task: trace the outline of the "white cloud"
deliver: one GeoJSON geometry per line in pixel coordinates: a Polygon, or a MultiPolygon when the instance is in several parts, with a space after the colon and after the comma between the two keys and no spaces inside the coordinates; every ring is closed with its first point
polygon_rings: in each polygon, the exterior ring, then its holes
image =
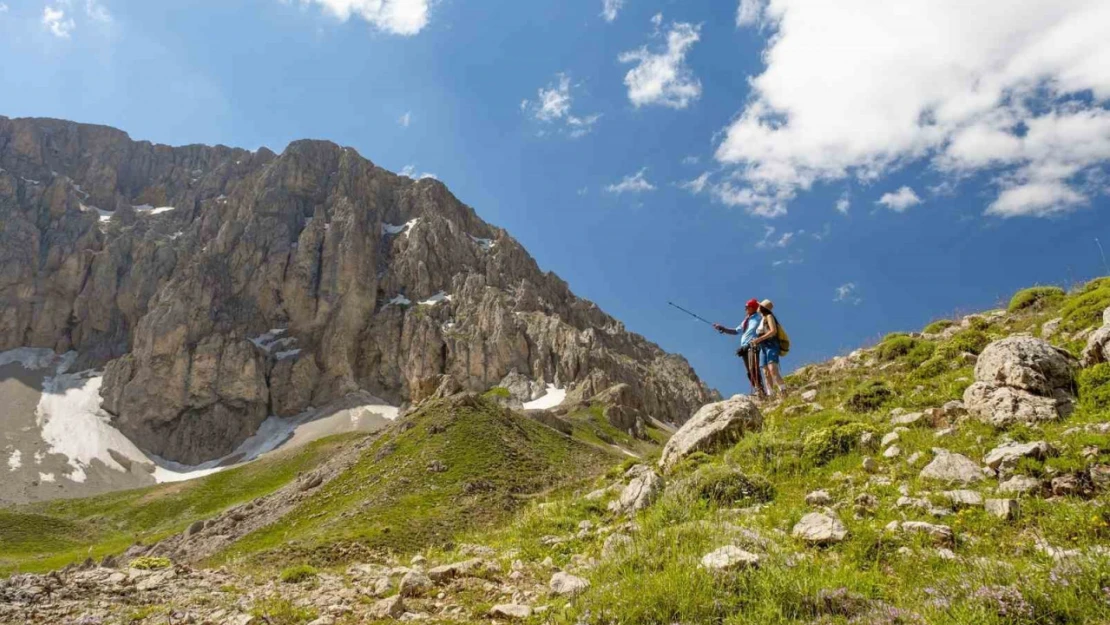
{"type": "Polygon", "coordinates": [[[628,97],[635,107],[647,105],[660,105],[682,110],[701,96],[701,83],[686,64],[686,56],[690,49],[700,38],[699,27],[688,23],[677,23],[672,25],[666,37],[666,49],[652,53],[647,46],[620,54],[618,60],[622,63],[638,63],[625,75],[624,82],[628,89],[628,97]]]}
{"type": "Polygon", "coordinates": [[[691,193],[696,195],[702,193],[706,188],[708,184],[710,175],[709,172],[705,172],[693,179],[679,184],[679,187],[690,191],[691,193]]]}
{"type": "Polygon", "coordinates": [[[587,195],[589,191],[588,187],[582,187],[577,190],[577,195],[582,196],[587,195]]]}
{"type": "Polygon", "coordinates": [[[618,194],[627,193],[638,193],[652,191],[657,188],[645,179],[646,167],[640,170],[635,174],[626,176],[618,183],[608,185],[604,188],[608,192],[618,194]]]}
{"type": "Polygon", "coordinates": [[[980,0],[971,4],[958,0],[846,0],[839,2],[768,0],[763,8],[758,2],[741,2],[736,21],[770,28],[763,72],[751,80],[752,96],[726,129],[715,155],[720,162],[735,167],[727,195],[744,197],[747,205],[782,206],[816,183],[852,178],[871,181],[915,161],[929,163],[946,177],[957,178],[988,172],[999,192],[987,212],[993,215],[1043,215],[1067,211],[1086,203],[1098,189],[1082,182],[1110,164],[1110,47],[1105,26],[1110,23],[1110,3],[1103,0],[980,0]]]}
{"type": "Polygon", "coordinates": [[[403,167],[399,174],[417,180],[428,178],[438,180],[438,177],[434,173],[424,172],[417,174],[416,171],[415,166],[410,164],[403,167]]]}
{"type": "Polygon", "coordinates": [[[345,22],[353,15],[363,19],[374,27],[388,33],[406,36],[416,35],[427,25],[429,18],[429,0],[300,0],[304,3],[313,3],[321,5],[326,12],[345,22]]]}
{"type": "Polygon", "coordinates": [[[87,16],[96,21],[103,22],[111,22],[111,16],[106,7],[95,0],[86,0],[85,5],[85,9],[87,16]]]}
{"type": "Polygon", "coordinates": [[[848,282],[836,288],[834,302],[845,302],[853,304],[858,304],[862,302],[862,299],[856,296],[856,286],[853,282],[848,282]]]}
{"type": "Polygon", "coordinates": [[[43,12],[42,23],[55,37],[62,38],[69,38],[76,25],[73,19],[65,17],[65,11],[60,8],[45,6],[43,12]]]}
{"type": "Polygon", "coordinates": [[[399,117],[397,121],[399,125],[406,128],[410,125],[412,117],[411,111],[407,111],[399,117]]]}
{"type": "Polygon", "coordinates": [[[7,13],[9,9],[8,5],[5,3],[0,2],[0,14],[7,13]]]}
{"type": "Polygon", "coordinates": [[[849,211],[850,207],[850,200],[849,196],[845,193],[840,196],[835,205],[836,210],[842,214],[846,215],[849,211]]]}
{"type": "Polygon", "coordinates": [[[740,0],[737,10],[736,19],[736,25],[739,27],[758,24],[763,12],[764,4],[763,0],[740,0]]]}
{"type": "Polygon", "coordinates": [[[884,206],[896,212],[903,212],[909,208],[922,202],[913,189],[907,186],[903,186],[895,192],[884,193],[876,203],[884,206]]]}
{"type": "Polygon", "coordinates": [[[682,160],[682,164],[687,165],[695,165],[699,163],[699,157],[694,155],[690,155],[683,158],[682,160]]]}
{"type": "Polygon", "coordinates": [[[660,12],[652,16],[650,20],[657,32],[660,27],[661,27],[663,19],[663,14],[660,12]]]}
{"type": "Polygon", "coordinates": [[[756,243],[756,247],[761,249],[776,248],[785,248],[791,241],[794,237],[796,233],[788,231],[783,233],[776,238],[776,228],[769,226],[765,226],[765,233],[762,239],[756,243]]]}
{"type": "Polygon", "coordinates": [[[589,134],[602,115],[594,114],[580,116],[572,114],[572,86],[568,74],[558,73],[553,82],[544,88],[539,88],[536,101],[523,100],[520,105],[522,110],[528,113],[538,121],[547,124],[556,124],[561,126],[561,131],[573,138],[577,138],[589,134]]]}
{"type": "Polygon", "coordinates": [[[624,0],[603,0],[603,7],[601,15],[604,20],[611,23],[617,18],[619,12],[624,4],[624,0]]]}

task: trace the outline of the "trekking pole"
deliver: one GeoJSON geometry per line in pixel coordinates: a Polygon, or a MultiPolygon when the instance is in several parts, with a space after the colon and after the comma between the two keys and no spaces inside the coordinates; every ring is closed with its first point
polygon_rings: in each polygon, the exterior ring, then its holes
{"type": "Polygon", "coordinates": [[[671,306],[691,316],[700,321],[712,326],[713,323],[690,311],[669,301],[667,303],[671,306]]]}

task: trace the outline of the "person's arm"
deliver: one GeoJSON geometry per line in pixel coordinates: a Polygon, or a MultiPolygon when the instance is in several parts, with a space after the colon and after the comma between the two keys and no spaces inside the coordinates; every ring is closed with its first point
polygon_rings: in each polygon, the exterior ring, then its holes
{"type": "Polygon", "coordinates": [[[759,344],[777,335],[777,324],[774,315],[768,315],[764,317],[767,321],[767,331],[762,335],[753,340],[753,344],[759,344]]]}
{"type": "Polygon", "coordinates": [[[738,330],[724,326],[718,323],[714,323],[713,326],[720,334],[738,335],[738,330]]]}

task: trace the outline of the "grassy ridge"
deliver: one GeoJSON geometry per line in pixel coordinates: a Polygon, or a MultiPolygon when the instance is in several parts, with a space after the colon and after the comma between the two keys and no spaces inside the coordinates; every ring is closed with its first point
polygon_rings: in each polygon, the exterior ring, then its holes
{"type": "Polygon", "coordinates": [[[327,566],[347,560],[346,548],[353,544],[362,548],[409,552],[452,541],[460,531],[489,526],[506,518],[528,495],[600,472],[617,461],[613,454],[563,435],[500,406],[488,398],[463,396],[429,403],[379,438],[352,468],[320,489],[282,520],[238,540],[213,562],[237,561],[267,565],[299,560],[327,566]]]}
{"type": "Polygon", "coordinates": [[[45,571],[90,557],[97,558],[121,552],[136,541],[149,543],[183,530],[196,520],[211,517],[227,508],[273,492],[295,478],[299,472],[310,470],[331,456],[336,449],[351,439],[349,434],[317,441],[301,448],[187,482],[167,484],[79,499],[58,500],[0,511],[0,575],[15,571],[45,571]]]}

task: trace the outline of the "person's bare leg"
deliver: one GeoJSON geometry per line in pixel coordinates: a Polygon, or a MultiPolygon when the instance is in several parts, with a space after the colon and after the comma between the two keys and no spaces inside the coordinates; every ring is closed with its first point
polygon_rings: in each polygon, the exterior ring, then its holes
{"type": "Polygon", "coordinates": [[[776,386],[779,394],[785,393],[786,387],[785,382],[781,376],[778,363],[769,363],[767,366],[769,379],[774,386],[776,386]]]}

